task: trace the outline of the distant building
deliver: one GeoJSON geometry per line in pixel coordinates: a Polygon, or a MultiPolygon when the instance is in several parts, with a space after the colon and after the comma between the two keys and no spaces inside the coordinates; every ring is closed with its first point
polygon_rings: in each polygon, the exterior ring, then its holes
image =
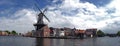
{"type": "Polygon", "coordinates": [[[33,30],[30,32],[32,32],[32,36],[33,36],[37,35],[34,33],[37,31],[33,30]]]}
{"type": "Polygon", "coordinates": [[[24,35],[27,37],[31,37],[32,36],[32,32],[28,32],[24,35]]]}
{"type": "Polygon", "coordinates": [[[65,36],[65,32],[64,34],[65,31],[60,31],[60,36],[65,36]]]}
{"type": "Polygon", "coordinates": [[[73,28],[71,32],[71,35],[74,36],[75,36],[75,34],[76,28],[73,28]]]}
{"type": "Polygon", "coordinates": [[[61,37],[65,36],[65,31],[62,27],[59,31],[60,34],[58,35],[61,37]]]}
{"type": "Polygon", "coordinates": [[[86,29],[86,33],[85,31],[86,36],[91,37],[95,37],[97,34],[97,29],[95,28],[91,28],[93,29],[86,29]]]}
{"type": "Polygon", "coordinates": [[[58,37],[59,35],[59,29],[58,28],[54,28],[53,31],[53,35],[54,37],[58,37]]]}
{"type": "Polygon", "coordinates": [[[79,29],[75,31],[76,36],[82,38],[85,36],[85,30],[81,30],[79,29]]]}
{"type": "Polygon", "coordinates": [[[73,30],[70,28],[66,28],[65,26],[64,31],[65,29],[65,36],[72,36],[73,30]]]}
{"type": "Polygon", "coordinates": [[[2,31],[0,31],[0,37],[2,35],[2,31]]]}
{"type": "Polygon", "coordinates": [[[61,28],[54,28],[53,31],[53,36],[58,37],[64,36],[64,30],[61,28]]]}
{"type": "Polygon", "coordinates": [[[2,32],[2,36],[7,36],[9,34],[7,32],[3,31],[2,32]]]}
{"type": "Polygon", "coordinates": [[[50,36],[54,36],[54,30],[53,32],[54,28],[52,27],[48,28],[50,29],[50,36]]]}
{"type": "Polygon", "coordinates": [[[50,28],[51,30],[51,36],[56,37],[61,37],[65,36],[65,32],[64,28],[50,28]]]}

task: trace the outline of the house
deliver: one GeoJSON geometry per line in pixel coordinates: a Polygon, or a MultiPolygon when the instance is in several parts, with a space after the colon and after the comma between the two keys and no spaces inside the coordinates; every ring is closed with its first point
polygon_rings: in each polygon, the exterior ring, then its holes
{"type": "Polygon", "coordinates": [[[79,29],[75,31],[75,35],[78,37],[83,38],[85,34],[85,30],[81,30],[79,29]]]}
{"type": "Polygon", "coordinates": [[[72,33],[73,30],[69,28],[64,27],[65,35],[66,36],[72,36],[72,35],[73,31],[72,33]]]}
{"type": "Polygon", "coordinates": [[[50,36],[53,37],[54,35],[54,30],[53,32],[54,28],[52,27],[48,28],[50,29],[50,36]]]}
{"type": "Polygon", "coordinates": [[[54,28],[53,31],[53,36],[56,37],[61,37],[65,36],[65,30],[62,28],[54,28]]]}
{"type": "Polygon", "coordinates": [[[7,32],[3,31],[2,30],[2,35],[5,36],[9,35],[8,34],[7,32]]]}
{"type": "Polygon", "coordinates": [[[61,37],[65,36],[65,31],[62,27],[59,31],[60,34],[58,35],[61,37]]]}
{"type": "Polygon", "coordinates": [[[92,28],[90,29],[86,29],[86,33],[85,31],[86,36],[91,37],[95,37],[97,34],[97,29],[96,28],[92,28]]]}
{"type": "Polygon", "coordinates": [[[60,33],[58,28],[54,28],[53,31],[53,36],[55,37],[59,37],[59,35],[60,33]]]}
{"type": "Polygon", "coordinates": [[[2,35],[2,31],[0,31],[0,37],[2,35]]]}
{"type": "Polygon", "coordinates": [[[31,37],[32,36],[32,32],[28,32],[24,35],[27,37],[31,37]]]}

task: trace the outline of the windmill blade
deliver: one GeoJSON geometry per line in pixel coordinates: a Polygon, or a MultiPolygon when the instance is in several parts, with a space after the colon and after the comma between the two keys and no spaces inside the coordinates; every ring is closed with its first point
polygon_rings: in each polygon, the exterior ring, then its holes
{"type": "Polygon", "coordinates": [[[46,10],[47,12],[47,8],[45,8],[43,12],[43,14],[46,10]]]}
{"type": "Polygon", "coordinates": [[[39,8],[36,3],[34,3],[35,7],[42,13],[42,12],[39,8]]]}
{"type": "Polygon", "coordinates": [[[43,13],[43,15],[48,21],[49,23],[50,21],[47,17],[47,15],[46,17],[43,13]]]}

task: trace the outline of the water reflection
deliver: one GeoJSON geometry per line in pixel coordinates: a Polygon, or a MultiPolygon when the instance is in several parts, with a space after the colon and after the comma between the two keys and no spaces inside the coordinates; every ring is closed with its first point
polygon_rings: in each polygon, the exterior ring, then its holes
{"type": "Polygon", "coordinates": [[[46,39],[40,38],[36,38],[36,46],[81,46],[79,45],[84,46],[98,46],[96,41],[97,39],[96,38],[92,38],[85,40],[87,39],[46,39]]]}
{"type": "Polygon", "coordinates": [[[43,46],[43,39],[37,38],[36,39],[36,46],[43,46]]]}
{"type": "Polygon", "coordinates": [[[50,39],[46,39],[40,38],[36,38],[36,46],[50,46],[50,42],[51,44],[50,39]]]}
{"type": "Polygon", "coordinates": [[[117,46],[120,46],[119,42],[120,40],[117,40],[120,38],[116,38],[102,37],[104,38],[100,37],[102,38],[94,38],[80,39],[50,39],[48,38],[44,39],[40,38],[36,38],[36,46],[115,46],[113,45],[117,46]]]}
{"type": "Polygon", "coordinates": [[[75,46],[75,42],[76,44],[75,40],[69,39],[51,39],[47,38],[49,39],[45,38],[47,39],[40,38],[36,38],[36,46],[75,46]]]}
{"type": "Polygon", "coordinates": [[[120,46],[119,42],[120,44],[120,37],[103,37],[93,38],[79,39],[50,39],[44,38],[46,39],[36,38],[24,37],[20,37],[6,36],[0,36],[0,46],[120,46]]]}

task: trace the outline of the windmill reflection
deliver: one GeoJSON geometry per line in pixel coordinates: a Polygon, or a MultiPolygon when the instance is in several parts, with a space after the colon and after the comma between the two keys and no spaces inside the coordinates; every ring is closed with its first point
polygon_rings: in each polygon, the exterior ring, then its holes
{"type": "Polygon", "coordinates": [[[51,46],[51,40],[49,39],[40,38],[36,38],[36,46],[51,46]]]}

